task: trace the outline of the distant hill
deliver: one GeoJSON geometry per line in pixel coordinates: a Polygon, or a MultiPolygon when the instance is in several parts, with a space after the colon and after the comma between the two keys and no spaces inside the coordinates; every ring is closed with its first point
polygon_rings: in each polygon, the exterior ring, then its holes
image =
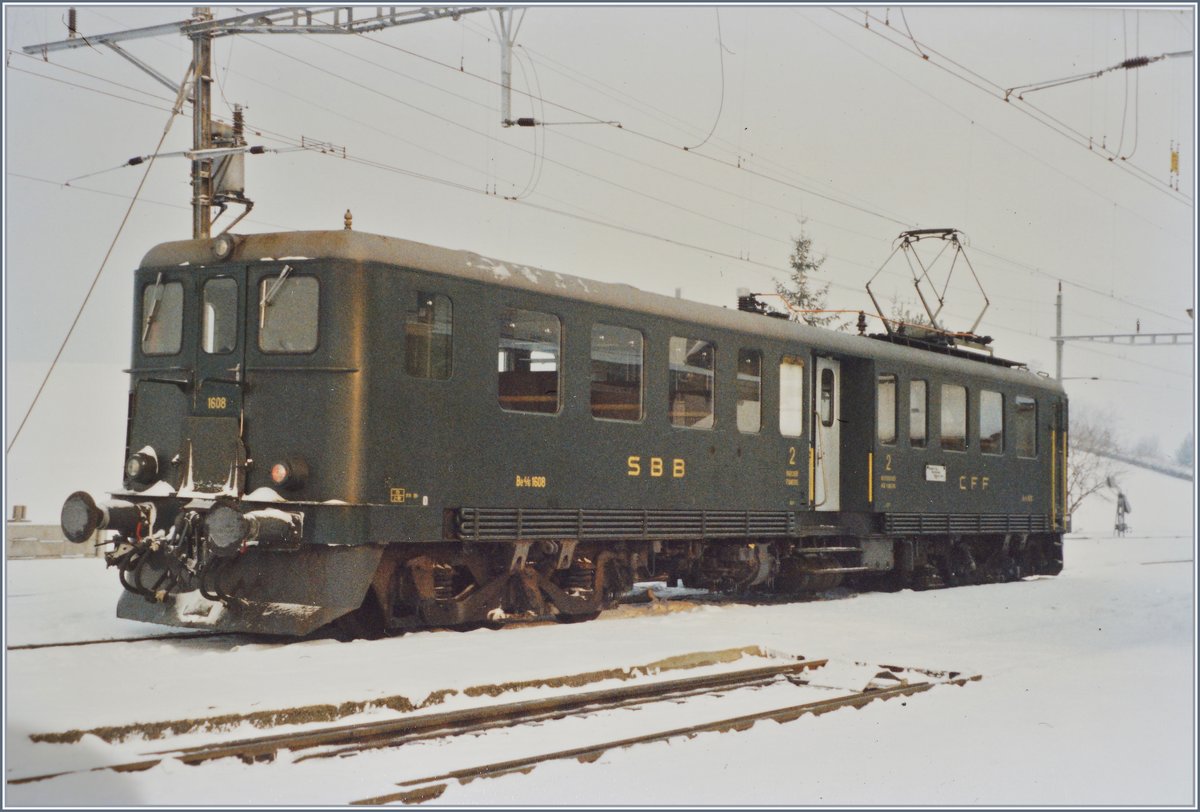
{"type": "MultiPolygon", "coordinates": [[[[1191,471],[1182,477],[1176,471],[1166,472],[1140,465],[1141,459],[1136,463],[1113,457],[1127,467],[1115,477],[1131,508],[1126,518],[1129,538],[1194,536],[1196,489],[1191,482],[1191,471]]],[[[1106,538],[1113,537],[1116,513],[1116,491],[1104,489],[1086,497],[1072,516],[1072,536],[1106,538]]],[[[1086,451],[1074,451],[1078,454],[1090,454],[1086,451]]]]}
{"type": "Polygon", "coordinates": [[[1134,455],[1115,450],[1092,451],[1092,452],[1107,458],[1146,469],[1177,478],[1189,481],[1194,481],[1194,469],[1174,463],[1164,459],[1153,459],[1134,455]]]}

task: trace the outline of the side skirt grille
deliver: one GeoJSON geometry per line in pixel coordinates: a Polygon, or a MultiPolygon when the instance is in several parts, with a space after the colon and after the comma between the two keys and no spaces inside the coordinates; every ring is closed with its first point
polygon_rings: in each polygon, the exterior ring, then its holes
{"type": "Polygon", "coordinates": [[[454,532],[456,538],[466,541],[529,539],[627,540],[642,539],[753,538],[797,535],[798,529],[793,513],[784,511],[775,512],[656,510],[564,510],[497,508],[461,508],[454,512],[454,532]]]}
{"type": "Polygon", "coordinates": [[[884,518],[884,532],[890,535],[967,533],[1045,532],[1051,529],[1046,516],[1022,514],[947,514],[887,513],[884,518]]]}

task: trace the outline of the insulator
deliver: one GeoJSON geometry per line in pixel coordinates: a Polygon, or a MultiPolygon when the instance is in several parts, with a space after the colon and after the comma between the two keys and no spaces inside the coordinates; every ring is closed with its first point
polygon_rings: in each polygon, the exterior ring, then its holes
{"type": "Polygon", "coordinates": [[[244,116],[243,111],[240,105],[235,105],[233,112],[233,134],[235,142],[240,144],[244,131],[244,116]]]}
{"type": "Polygon", "coordinates": [[[1150,64],[1150,57],[1136,57],[1128,59],[1122,62],[1119,67],[1126,69],[1130,69],[1142,67],[1150,64]]]}
{"type": "Polygon", "coordinates": [[[75,8],[71,7],[68,11],[68,24],[69,38],[73,38],[77,36],[77,13],[75,8]]]}
{"type": "Polygon", "coordinates": [[[516,125],[520,127],[531,127],[536,126],[537,123],[534,118],[530,117],[524,117],[516,119],[516,125]]]}

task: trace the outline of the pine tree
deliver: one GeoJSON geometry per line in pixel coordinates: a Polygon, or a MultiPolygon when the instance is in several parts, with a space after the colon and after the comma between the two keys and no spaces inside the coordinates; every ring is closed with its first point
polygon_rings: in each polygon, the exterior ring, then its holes
{"type": "Polygon", "coordinates": [[[791,306],[791,320],[802,321],[812,326],[844,328],[836,314],[824,314],[816,312],[795,312],[800,311],[818,311],[826,309],[826,298],[831,283],[818,284],[813,277],[821,268],[827,258],[814,256],[811,237],[806,234],[804,227],[806,221],[801,219],[801,233],[795,240],[794,249],[789,258],[790,272],[787,283],[776,282],[776,292],[791,306]]]}
{"type": "Polygon", "coordinates": [[[919,338],[924,337],[930,334],[932,325],[927,315],[923,310],[919,312],[914,309],[910,309],[909,304],[894,297],[891,301],[889,319],[893,331],[901,334],[919,338]]]}

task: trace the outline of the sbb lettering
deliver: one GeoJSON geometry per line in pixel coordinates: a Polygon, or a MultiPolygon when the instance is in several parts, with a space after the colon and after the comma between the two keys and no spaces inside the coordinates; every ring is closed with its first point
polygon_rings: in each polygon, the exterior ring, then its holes
{"type": "MultiPolygon", "coordinates": [[[[641,477],[644,471],[648,473],[650,477],[659,478],[666,476],[668,468],[668,459],[657,457],[649,457],[647,465],[643,465],[643,458],[638,455],[627,456],[627,475],[631,477],[641,477]]],[[[682,479],[686,477],[686,461],[682,458],[671,458],[669,462],[670,478],[682,479]]]]}

